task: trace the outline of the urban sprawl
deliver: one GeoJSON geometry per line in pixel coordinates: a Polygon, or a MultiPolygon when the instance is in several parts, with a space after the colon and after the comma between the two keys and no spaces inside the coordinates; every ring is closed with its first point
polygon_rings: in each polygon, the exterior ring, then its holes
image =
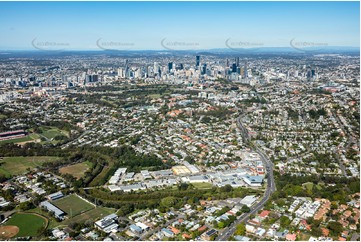
{"type": "Polygon", "coordinates": [[[247,56],[230,51],[223,53],[190,53],[154,52],[150,55],[91,52],[39,54],[3,53],[0,57],[0,240],[138,240],[247,241],[262,240],[285,241],[342,241],[359,240],[360,226],[360,169],[359,156],[360,62],[359,55],[350,53],[326,54],[319,53],[263,54],[251,53],[247,56]]]}

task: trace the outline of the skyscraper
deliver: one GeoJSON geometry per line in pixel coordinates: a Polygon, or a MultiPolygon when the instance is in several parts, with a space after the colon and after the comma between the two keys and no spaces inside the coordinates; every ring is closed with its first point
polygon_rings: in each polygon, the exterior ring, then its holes
{"type": "Polygon", "coordinates": [[[129,77],[129,65],[128,67],[129,63],[127,58],[125,61],[125,66],[124,70],[125,74],[125,77],[129,77]]]}
{"type": "Polygon", "coordinates": [[[125,77],[123,68],[118,68],[117,72],[119,77],[124,78],[125,77]]]}
{"type": "Polygon", "coordinates": [[[245,62],[244,71],[244,76],[242,77],[247,78],[248,76],[248,71],[247,62],[245,62]]]}
{"type": "Polygon", "coordinates": [[[306,73],[307,77],[307,80],[311,80],[312,74],[311,68],[307,68],[307,75],[306,73]]]}
{"type": "Polygon", "coordinates": [[[236,66],[239,67],[240,59],[241,58],[237,57],[235,58],[236,66]]]}
{"type": "Polygon", "coordinates": [[[157,62],[154,62],[153,73],[154,71],[154,76],[158,75],[159,73],[158,74],[159,70],[159,67],[157,62]]]}
{"type": "Polygon", "coordinates": [[[202,75],[206,74],[207,66],[207,64],[204,64],[202,69],[202,73],[200,74],[204,74],[202,75]]]}
{"type": "MultiPolygon", "coordinates": [[[[151,66],[148,66],[147,69],[147,77],[151,77],[152,75],[152,71],[151,66]]],[[[153,74],[154,74],[154,73],[153,72],[153,74]]]]}
{"type": "Polygon", "coordinates": [[[170,73],[173,68],[173,62],[169,62],[171,63],[168,63],[168,70],[170,73]]]}
{"type": "Polygon", "coordinates": [[[232,71],[233,73],[237,72],[237,67],[236,63],[233,63],[232,67],[232,71]]]}
{"type": "Polygon", "coordinates": [[[98,82],[99,80],[99,76],[98,75],[94,75],[92,76],[93,82],[98,82]]]}
{"type": "Polygon", "coordinates": [[[196,56],[196,66],[197,70],[200,64],[200,56],[196,56]]]}
{"type": "Polygon", "coordinates": [[[92,75],[86,75],[85,83],[86,82],[87,83],[98,82],[98,75],[94,74],[92,75]]]}

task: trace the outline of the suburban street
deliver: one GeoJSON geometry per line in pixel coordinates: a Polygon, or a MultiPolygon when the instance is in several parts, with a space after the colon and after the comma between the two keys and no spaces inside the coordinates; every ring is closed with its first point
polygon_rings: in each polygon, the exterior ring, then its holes
{"type": "Polygon", "coordinates": [[[147,232],[140,237],[139,240],[142,241],[146,239],[150,236],[158,232],[164,227],[168,227],[170,225],[174,222],[178,220],[183,218],[184,220],[184,216],[177,216],[177,217],[166,222],[166,223],[163,227],[161,226],[157,227],[156,229],[152,229],[147,232]]]}
{"type": "MultiPolygon", "coordinates": [[[[264,205],[268,200],[273,192],[276,191],[276,188],[274,180],[273,171],[273,164],[261,149],[256,145],[254,145],[255,150],[260,156],[267,170],[267,187],[262,199],[255,204],[250,208],[252,210],[248,213],[242,214],[231,226],[227,228],[218,236],[217,241],[226,241],[234,234],[237,225],[248,220],[251,214],[257,213],[264,205]]],[[[237,118],[237,124],[242,133],[242,136],[245,143],[250,141],[249,135],[247,130],[240,121],[241,117],[237,118]]]]}

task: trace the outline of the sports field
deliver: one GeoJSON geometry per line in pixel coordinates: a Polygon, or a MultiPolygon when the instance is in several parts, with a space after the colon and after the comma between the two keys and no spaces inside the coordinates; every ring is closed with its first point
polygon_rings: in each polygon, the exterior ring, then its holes
{"type": "Polygon", "coordinates": [[[34,236],[38,235],[39,229],[44,228],[47,226],[48,220],[43,217],[39,215],[26,213],[17,213],[13,215],[12,215],[10,219],[5,223],[6,226],[13,225],[11,226],[16,226],[19,228],[19,232],[17,233],[15,237],[19,237],[34,236]]]}
{"type": "Polygon", "coordinates": [[[63,167],[60,168],[59,171],[62,174],[69,174],[78,179],[84,176],[84,173],[93,165],[89,162],[84,162],[80,163],[63,167]]]}
{"type": "Polygon", "coordinates": [[[108,215],[116,212],[116,209],[110,208],[98,207],[93,209],[67,220],[66,220],[61,223],[68,224],[74,222],[78,223],[82,223],[88,220],[96,221],[108,215]]]}
{"type": "MultiPolygon", "coordinates": [[[[88,220],[95,221],[100,219],[108,215],[116,212],[116,209],[113,208],[97,207],[83,213],[73,217],[60,222],[55,221],[54,217],[52,216],[49,217],[49,223],[48,228],[51,229],[59,226],[63,226],[68,225],[73,222],[80,223],[86,222],[88,220]]],[[[28,211],[35,212],[41,214],[48,217],[48,213],[43,211],[38,207],[30,210],[28,211]]]]}
{"type": "Polygon", "coordinates": [[[208,189],[212,188],[213,185],[209,183],[192,183],[192,184],[195,188],[202,189],[208,189]]]}
{"type": "Polygon", "coordinates": [[[44,136],[49,139],[52,139],[57,136],[68,136],[68,133],[66,131],[58,129],[59,128],[53,127],[41,127],[41,131],[42,131],[41,135],[44,136]]]}
{"type": "Polygon", "coordinates": [[[32,156],[26,157],[18,156],[16,157],[5,157],[1,160],[0,161],[0,174],[2,174],[8,177],[12,175],[16,175],[23,174],[27,169],[28,168],[32,169],[38,166],[40,166],[45,162],[51,162],[55,161],[59,159],[58,157],[46,156],[32,156]]]}
{"type": "Polygon", "coordinates": [[[0,144],[2,144],[17,143],[29,141],[33,140],[32,136],[31,135],[27,135],[27,136],[15,139],[2,140],[1,139],[0,144]]]}
{"type": "Polygon", "coordinates": [[[83,200],[77,196],[73,194],[68,196],[67,196],[58,200],[53,201],[52,203],[56,206],[68,214],[66,215],[71,218],[89,210],[93,209],[95,206],[83,200]]]}
{"type": "Polygon", "coordinates": [[[11,225],[7,226],[0,226],[0,238],[1,240],[5,240],[9,239],[13,237],[19,232],[19,228],[16,226],[11,225]]]}

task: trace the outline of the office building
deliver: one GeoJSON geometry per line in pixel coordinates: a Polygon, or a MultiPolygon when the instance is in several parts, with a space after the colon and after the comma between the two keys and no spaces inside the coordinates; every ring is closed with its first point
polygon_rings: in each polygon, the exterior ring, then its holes
{"type": "Polygon", "coordinates": [[[236,66],[239,67],[240,59],[241,58],[237,57],[235,59],[236,66]]]}
{"type": "Polygon", "coordinates": [[[204,64],[202,68],[202,74],[201,72],[202,75],[206,74],[207,68],[207,64],[204,64]]]}
{"type": "Polygon", "coordinates": [[[160,70],[159,66],[157,62],[154,62],[153,68],[154,76],[159,76],[160,74],[160,70]]]}
{"type": "Polygon", "coordinates": [[[232,71],[233,73],[237,72],[237,68],[236,63],[233,63],[232,67],[232,71]]]}
{"type": "Polygon", "coordinates": [[[196,56],[196,66],[197,70],[200,65],[200,56],[196,56]]]}
{"type": "Polygon", "coordinates": [[[245,62],[243,76],[243,78],[247,78],[248,76],[248,68],[247,70],[248,66],[247,68],[247,62],[245,62]]]}
{"type": "Polygon", "coordinates": [[[173,69],[173,62],[169,62],[171,63],[168,63],[168,70],[170,73],[173,69]]]}

